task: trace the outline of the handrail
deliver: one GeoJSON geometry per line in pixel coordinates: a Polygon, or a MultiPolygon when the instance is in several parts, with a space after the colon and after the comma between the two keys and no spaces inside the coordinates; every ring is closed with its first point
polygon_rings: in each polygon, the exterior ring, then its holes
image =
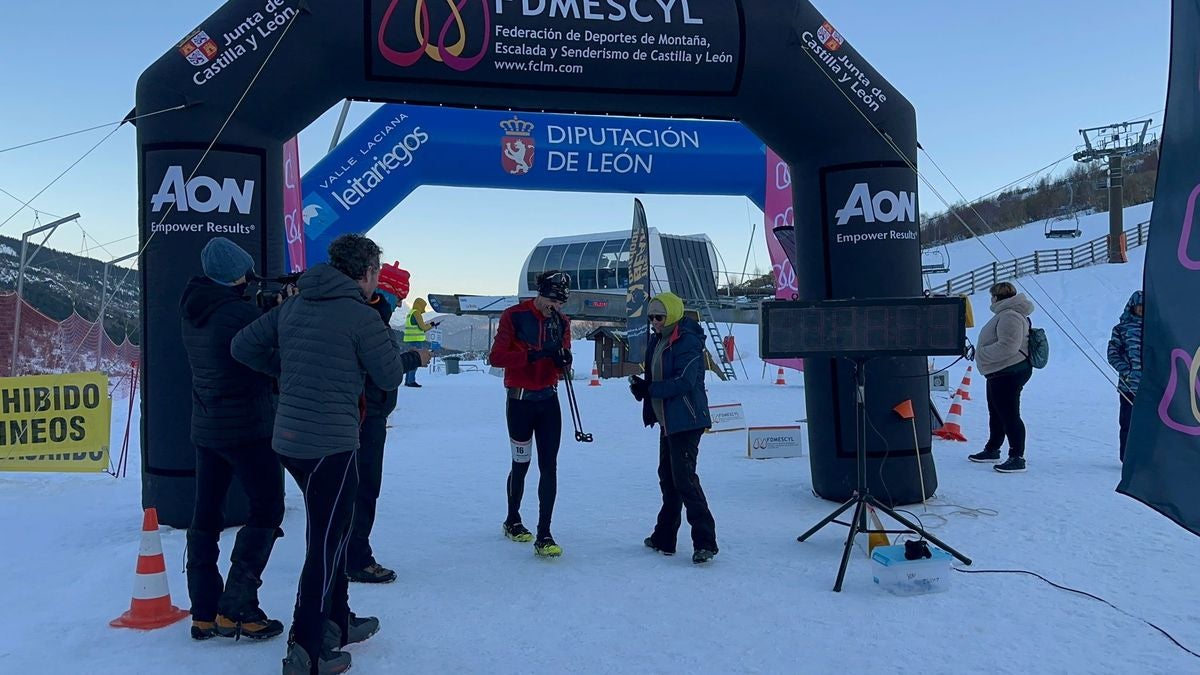
{"type": "MultiPolygon", "coordinates": [[[[1108,234],[1070,248],[1038,250],[1031,254],[1003,262],[999,261],[984,265],[940,283],[936,287],[939,292],[944,291],[946,295],[970,295],[987,289],[999,282],[1029,275],[1071,270],[1108,261],[1108,234]]],[[[1127,249],[1145,245],[1148,239],[1150,221],[1146,220],[1124,231],[1127,249]]]]}

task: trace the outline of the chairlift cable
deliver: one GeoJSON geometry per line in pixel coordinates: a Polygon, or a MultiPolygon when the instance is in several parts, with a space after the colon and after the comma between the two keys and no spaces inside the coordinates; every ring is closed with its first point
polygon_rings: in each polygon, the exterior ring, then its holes
{"type": "MultiPolygon", "coordinates": [[[[197,162],[190,175],[185,179],[185,184],[193,179],[225,129],[231,121],[266,67],[271,61],[279,46],[284,40],[300,13],[294,13],[282,30],[278,39],[264,58],[262,63],[249,81],[241,95],[231,108],[228,114],[197,162]]],[[[128,278],[134,268],[128,268],[125,273],[115,284],[111,295],[103,299],[101,307],[106,307],[109,301],[114,298],[128,278]]],[[[139,260],[158,232],[151,232],[137,252],[137,256],[139,260]]],[[[176,204],[172,203],[168,207],[161,219],[165,221],[174,209],[176,204]]],[[[74,359],[75,353],[83,346],[81,342],[76,347],[70,358],[74,359]]],[[[101,140],[101,143],[114,133],[115,129],[101,140]]],[[[1,228],[5,223],[0,223],[1,228]]]]}
{"type": "Polygon", "coordinates": [[[130,116],[116,122],[110,122],[41,139],[1,149],[0,154],[7,152],[73,136],[104,128],[111,125],[118,125],[118,128],[125,123],[152,116],[185,108],[186,105],[182,104],[137,116],[130,116]]]}
{"type": "Polygon", "coordinates": [[[12,214],[2,222],[0,222],[0,229],[27,208],[33,208],[29,205],[45,192],[101,145],[116,133],[121,127],[117,126],[90,148],[81,156],[73,162],[49,183],[35,194],[28,202],[23,202],[21,206],[12,214]]]}
{"type": "MultiPolygon", "coordinates": [[[[1107,365],[1107,355],[1101,355],[1097,349],[1087,341],[1082,330],[1078,326],[1037,280],[1035,275],[1028,275],[1030,280],[1046,298],[1049,303],[1053,306],[1091,349],[1094,354],[1099,357],[1101,362],[1107,365]]],[[[1057,320],[1052,313],[1046,312],[1047,316],[1089,361],[1100,374],[1115,387],[1117,383],[1110,378],[1109,372],[1095,362],[1083,347],[1075,339],[1057,320]]],[[[965,197],[954,182],[942,170],[936,161],[925,148],[920,149],[953,189],[965,200],[965,197]]],[[[980,243],[996,262],[1001,262],[999,258],[984,241],[970,227],[961,217],[956,214],[956,218],[980,243]]],[[[1018,257],[997,233],[993,232],[993,236],[1004,248],[1013,259],[1018,257]]],[[[973,204],[968,204],[968,208],[990,229],[985,218],[978,211],[973,204]]],[[[942,198],[935,190],[935,194],[942,198]]]]}
{"type": "MultiPolygon", "coordinates": [[[[1028,279],[1039,291],[1050,305],[1060,314],[1104,365],[1107,366],[1107,356],[1101,354],[1086,338],[1084,333],[1072,319],[1037,280],[1037,275],[1029,275],[1028,279]]],[[[1105,379],[1115,387],[1117,383],[1110,377],[1110,373],[1093,359],[1079,342],[1064,327],[1050,311],[1046,315],[1105,379]]],[[[970,227],[961,217],[955,216],[959,221],[980,243],[996,262],[1001,262],[999,258],[983,240],[970,227]]],[[[994,237],[1013,259],[1018,257],[997,233],[993,233],[994,237]]],[[[943,172],[943,176],[956,193],[965,199],[956,184],[943,172]]],[[[973,205],[968,205],[972,212],[987,226],[987,221],[973,205]]],[[[927,150],[922,149],[926,156],[935,167],[939,166],[927,150]]]]}
{"type": "MultiPolygon", "coordinates": [[[[847,102],[914,173],[949,210],[949,202],[888,135],[881,130],[855,103],[826,69],[809,50],[801,50],[825,76],[847,102]]],[[[1096,371],[1114,388],[1117,384],[1110,374],[1111,368],[1106,370],[1094,361],[1090,355],[1069,332],[1065,330],[1052,313],[1047,312],[1047,316],[1063,333],[1068,339],[1092,365],[1096,371]]],[[[956,212],[953,216],[974,236],[996,262],[1000,262],[999,258],[992,250],[956,212]]],[[[1045,294],[1052,305],[1059,307],[1036,279],[1036,275],[1029,277],[1040,291],[1045,294]]],[[[986,225],[988,221],[971,205],[972,212],[986,225]]],[[[965,196],[947,176],[947,181],[965,201],[965,196]]],[[[932,157],[925,151],[930,160],[937,166],[932,157]]],[[[1106,358],[1102,356],[1102,360],[1107,367],[1106,358]]],[[[1069,317],[1065,319],[1074,326],[1069,317]]],[[[1007,250],[1007,245],[1001,242],[1007,250]]]]}

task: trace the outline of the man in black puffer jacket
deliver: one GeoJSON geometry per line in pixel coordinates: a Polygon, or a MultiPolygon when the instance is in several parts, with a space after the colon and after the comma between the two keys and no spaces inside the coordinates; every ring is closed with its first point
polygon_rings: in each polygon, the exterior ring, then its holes
{"type": "Polygon", "coordinates": [[[329,263],[312,266],[297,282],[299,293],[240,331],[231,344],[233,356],[253,369],[280,377],[280,395],[273,436],[274,449],[303,492],[306,509],[306,556],[301,575],[291,634],[283,672],[307,675],[314,666],[321,672],[341,672],[350,666],[350,655],[338,648],[365,639],[379,629],[378,619],[356,616],[349,611],[345,553],[358,483],[356,452],[359,447],[360,401],[367,376],[385,392],[399,387],[406,371],[427,363],[428,352],[401,355],[392,333],[381,323],[379,313],[366,304],[378,285],[381,250],[372,240],[350,233],[336,238],[329,246],[329,263]]]}
{"type": "Polygon", "coordinates": [[[249,254],[228,239],[219,236],[209,241],[200,254],[204,275],[192,278],[187,284],[180,303],[182,336],[192,374],[191,438],[196,450],[196,495],[193,519],[187,533],[187,577],[191,606],[193,639],[204,640],[218,635],[233,637],[240,634],[257,640],[281,634],[282,623],[267,618],[259,606],[257,592],[284,514],[282,469],[270,443],[274,416],[271,380],[239,363],[229,353],[234,335],[262,314],[245,296],[246,276],[254,264],[249,254]],[[225,526],[223,508],[231,481],[236,474],[250,500],[247,524],[239,530],[231,556],[228,579],[223,581],[217,566],[220,533],[225,526]]]}

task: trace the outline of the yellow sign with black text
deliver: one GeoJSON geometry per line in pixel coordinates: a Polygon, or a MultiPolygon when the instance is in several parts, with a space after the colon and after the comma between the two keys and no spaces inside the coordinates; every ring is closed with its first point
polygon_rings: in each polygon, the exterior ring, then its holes
{"type": "Polygon", "coordinates": [[[0,378],[0,471],[98,472],[107,469],[111,419],[111,400],[108,394],[108,378],[103,372],[89,372],[12,378],[0,378]]]}

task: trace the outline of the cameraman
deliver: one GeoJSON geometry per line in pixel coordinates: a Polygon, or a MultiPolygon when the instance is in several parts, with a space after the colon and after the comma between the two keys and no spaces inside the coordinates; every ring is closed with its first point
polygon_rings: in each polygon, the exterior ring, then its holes
{"type": "Polygon", "coordinates": [[[204,640],[217,636],[265,639],[279,635],[284,630],[280,621],[268,618],[260,608],[257,592],[284,515],[283,473],[277,456],[271,449],[271,435],[274,418],[272,380],[244,366],[230,355],[230,345],[236,333],[263,314],[245,297],[248,275],[253,275],[253,258],[228,238],[215,237],[201,251],[203,275],[191,278],[186,286],[180,302],[181,330],[192,378],[191,438],[196,450],[196,493],[193,517],[187,532],[187,579],[191,606],[193,639],[204,640]],[[225,526],[223,508],[233,476],[238,477],[249,499],[249,517],[236,536],[228,577],[223,581],[218,566],[220,532],[225,526]]]}
{"type": "Polygon", "coordinates": [[[377,618],[355,616],[349,609],[345,554],[358,483],[355,455],[359,447],[360,401],[367,374],[380,390],[395,390],[401,383],[405,372],[428,362],[428,352],[400,355],[393,336],[366,301],[375,293],[380,272],[380,248],[362,235],[348,234],[337,237],[329,246],[329,263],[313,266],[298,280],[299,293],[242,330],[233,340],[233,356],[258,371],[279,375],[281,391],[273,438],[274,449],[303,492],[306,511],[306,552],[283,673],[307,674],[315,666],[322,672],[340,672],[350,667],[350,654],[338,650],[344,645],[365,640],[380,628],[377,618]]]}
{"type": "Polygon", "coordinates": [[[572,363],[569,319],[559,312],[568,298],[570,276],[563,271],[547,271],[537,278],[538,296],[503,311],[489,358],[491,365],[505,369],[504,382],[507,392],[506,417],[512,455],[512,465],[507,484],[508,514],[502,526],[506,538],[523,543],[533,540],[535,554],[539,556],[560,556],[563,551],[551,536],[550,526],[557,488],[557,457],[560,443],[562,420],[557,394],[557,383],[564,370],[572,363]],[[537,442],[539,516],[536,539],[522,523],[519,512],[535,437],[537,442]]]}

